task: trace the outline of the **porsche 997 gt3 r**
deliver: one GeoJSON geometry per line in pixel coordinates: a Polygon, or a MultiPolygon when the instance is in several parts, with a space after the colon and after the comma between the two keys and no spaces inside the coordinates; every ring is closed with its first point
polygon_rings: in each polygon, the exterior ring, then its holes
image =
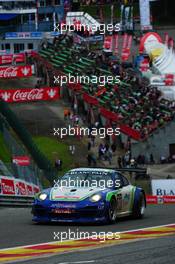
{"type": "Polygon", "coordinates": [[[142,218],[144,214],[146,206],[145,192],[142,188],[136,187],[130,184],[127,178],[117,171],[112,169],[90,168],[79,168],[68,171],[52,188],[44,190],[38,194],[35,198],[32,209],[33,217],[33,221],[38,222],[83,222],[85,223],[92,222],[115,223],[118,218],[130,215],[134,216],[136,218],[142,218]]]}

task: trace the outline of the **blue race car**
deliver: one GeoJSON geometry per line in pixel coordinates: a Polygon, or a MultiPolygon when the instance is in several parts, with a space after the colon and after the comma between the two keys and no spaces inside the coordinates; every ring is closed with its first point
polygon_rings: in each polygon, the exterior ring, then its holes
{"type": "Polygon", "coordinates": [[[137,218],[142,218],[144,214],[146,206],[146,202],[145,193],[143,189],[131,185],[126,177],[120,174],[117,170],[97,168],[79,168],[68,171],[59,181],[55,183],[54,187],[42,191],[36,196],[32,207],[33,221],[40,223],[53,222],[57,222],[90,223],[94,222],[109,223],[115,223],[118,218],[131,215],[137,218]]]}

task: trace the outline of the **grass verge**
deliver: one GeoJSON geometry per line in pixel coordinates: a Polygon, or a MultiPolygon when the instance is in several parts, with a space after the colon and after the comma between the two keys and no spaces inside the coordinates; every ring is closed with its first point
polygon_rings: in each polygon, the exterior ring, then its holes
{"type": "MultiPolygon", "coordinates": [[[[44,136],[36,136],[34,137],[33,138],[34,142],[36,143],[38,147],[52,163],[54,167],[54,164],[56,159],[61,159],[63,162],[62,170],[58,172],[57,176],[61,176],[62,175],[66,172],[73,167],[74,161],[69,151],[69,146],[61,141],[56,139],[44,136]]],[[[47,185],[46,181],[44,185],[47,185]]]]}
{"type": "Polygon", "coordinates": [[[11,161],[11,155],[9,151],[4,142],[3,137],[1,132],[0,135],[0,160],[1,160],[5,163],[10,163],[11,161]]]}

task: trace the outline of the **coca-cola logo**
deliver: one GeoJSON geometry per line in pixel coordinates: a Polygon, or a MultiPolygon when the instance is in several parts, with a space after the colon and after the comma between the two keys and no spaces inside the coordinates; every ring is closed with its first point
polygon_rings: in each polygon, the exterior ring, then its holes
{"type": "MultiPolygon", "coordinates": [[[[43,88],[26,89],[8,90],[1,90],[0,88],[0,98],[7,102],[23,102],[40,101],[55,100],[59,98],[59,87],[54,87],[48,88],[50,87],[45,87],[43,88]]],[[[23,162],[27,162],[26,158],[23,162]]],[[[18,162],[18,160],[15,160],[15,162],[18,162]]],[[[13,158],[16,159],[16,157],[13,158]]],[[[21,158],[20,159],[21,161],[21,158]]]]}
{"type": "Polygon", "coordinates": [[[0,69],[0,78],[6,78],[17,77],[18,75],[18,70],[17,69],[19,68],[15,67],[5,67],[7,68],[0,69]]]}
{"type": "Polygon", "coordinates": [[[30,91],[28,91],[24,92],[26,91],[17,90],[13,95],[13,101],[16,102],[21,101],[25,101],[42,100],[44,95],[44,90],[42,89],[33,89],[30,91]]]}

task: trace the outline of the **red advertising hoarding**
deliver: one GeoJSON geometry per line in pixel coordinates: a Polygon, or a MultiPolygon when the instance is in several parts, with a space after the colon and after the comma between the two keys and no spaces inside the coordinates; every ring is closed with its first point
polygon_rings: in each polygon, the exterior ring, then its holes
{"type": "Polygon", "coordinates": [[[13,163],[14,163],[20,166],[29,166],[30,164],[30,158],[27,156],[14,156],[13,159],[13,163]]]}
{"type": "Polygon", "coordinates": [[[161,196],[151,195],[147,195],[146,198],[147,203],[150,204],[175,204],[175,196],[171,195],[173,196],[167,195],[161,196]]]}
{"type": "Polygon", "coordinates": [[[21,102],[40,101],[46,101],[55,100],[60,98],[60,91],[59,87],[46,87],[44,88],[38,88],[16,89],[4,90],[0,90],[0,98],[9,103],[17,102],[21,102]]]}
{"type": "Polygon", "coordinates": [[[12,66],[4,67],[0,67],[0,78],[17,78],[28,77],[32,76],[32,67],[31,65],[28,65],[24,66],[12,66]]]}
{"type": "Polygon", "coordinates": [[[24,182],[20,181],[15,181],[15,185],[16,195],[21,195],[26,196],[27,195],[27,191],[26,184],[24,182]]]}
{"type": "Polygon", "coordinates": [[[140,71],[143,72],[147,72],[149,69],[149,60],[147,58],[143,58],[145,59],[140,63],[140,71]]]}
{"type": "Polygon", "coordinates": [[[7,64],[12,64],[12,62],[15,62],[20,63],[25,62],[25,54],[23,53],[19,53],[21,54],[11,54],[1,55],[0,58],[0,65],[7,64]]]}
{"type": "Polygon", "coordinates": [[[112,36],[105,36],[103,47],[105,49],[113,51],[112,50],[112,36]]]}
{"type": "Polygon", "coordinates": [[[0,193],[4,195],[15,195],[15,188],[14,181],[15,180],[11,179],[6,178],[8,179],[4,178],[3,178],[1,179],[0,180],[0,184],[1,188],[0,189],[0,193]]]}
{"type": "Polygon", "coordinates": [[[39,186],[35,185],[31,183],[29,183],[23,180],[17,179],[12,177],[0,176],[0,195],[5,195],[22,196],[33,196],[40,191],[40,190],[39,186]]]}
{"type": "Polygon", "coordinates": [[[30,184],[26,184],[27,194],[27,195],[32,196],[33,194],[33,189],[31,185],[30,184]]]}
{"type": "Polygon", "coordinates": [[[34,195],[40,191],[39,187],[38,186],[34,186],[33,189],[33,193],[34,195]]]}

